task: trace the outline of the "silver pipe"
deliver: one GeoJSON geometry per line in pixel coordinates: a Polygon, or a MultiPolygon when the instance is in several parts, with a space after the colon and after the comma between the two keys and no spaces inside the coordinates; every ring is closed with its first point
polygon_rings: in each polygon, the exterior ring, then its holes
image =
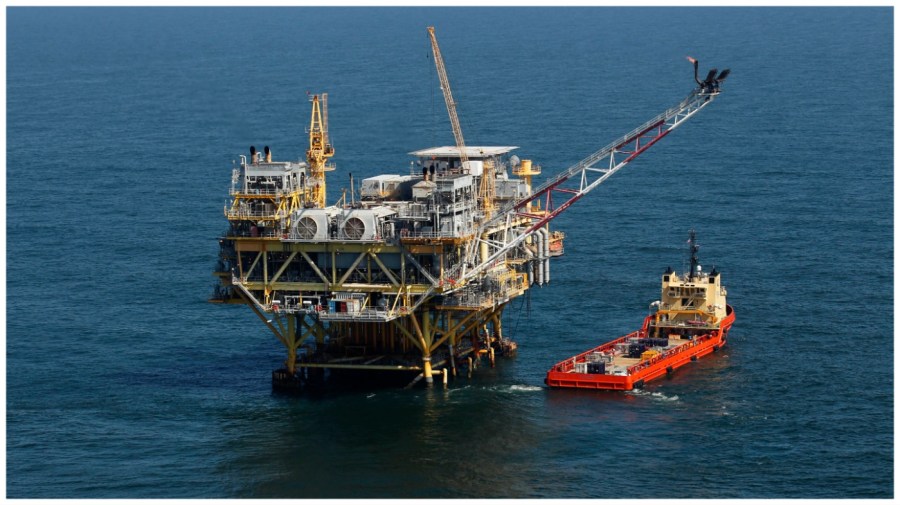
{"type": "Polygon", "coordinates": [[[544,280],[546,283],[550,283],[550,235],[549,228],[545,226],[542,230],[544,237],[544,254],[543,258],[544,264],[544,280]]]}
{"type": "Polygon", "coordinates": [[[535,276],[534,261],[534,255],[527,247],[523,249],[527,258],[526,263],[527,267],[527,272],[529,279],[529,285],[533,285],[535,281],[534,274],[535,276]]]}
{"type": "Polygon", "coordinates": [[[543,243],[544,237],[541,229],[533,235],[535,239],[536,252],[535,257],[537,261],[537,282],[539,285],[543,285],[545,272],[544,271],[543,253],[544,249],[543,243]]]}

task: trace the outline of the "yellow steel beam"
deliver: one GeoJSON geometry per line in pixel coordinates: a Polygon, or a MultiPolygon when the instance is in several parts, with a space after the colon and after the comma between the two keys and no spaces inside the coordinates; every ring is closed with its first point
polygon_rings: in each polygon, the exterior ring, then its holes
{"type": "Polygon", "coordinates": [[[419,366],[389,365],[338,364],[320,363],[307,363],[303,362],[298,364],[298,367],[303,368],[321,368],[344,369],[382,370],[407,371],[421,371],[423,368],[419,366]]]}
{"type": "Polygon", "coordinates": [[[370,257],[374,259],[376,263],[379,267],[385,274],[393,285],[398,286],[400,285],[396,278],[392,275],[390,271],[377,256],[371,252],[369,252],[370,257]]]}
{"type": "Polygon", "coordinates": [[[308,254],[304,251],[300,251],[300,253],[307,262],[313,269],[318,276],[322,279],[326,286],[331,286],[327,278],[318,267],[308,254]]]}
{"type": "Polygon", "coordinates": [[[239,250],[243,252],[256,252],[265,250],[269,243],[276,243],[281,244],[281,239],[277,237],[245,237],[229,236],[228,238],[235,241],[236,250],[239,250]]]}
{"type": "Polygon", "coordinates": [[[261,253],[263,257],[263,277],[265,300],[266,304],[270,303],[271,290],[268,286],[269,281],[268,278],[268,252],[264,250],[261,253]]]}
{"type": "Polygon", "coordinates": [[[259,310],[258,306],[244,294],[242,290],[237,289],[238,294],[245,300],[247,305],[250,306],[253,311],[273,333],[285,346],[289,346],[285,336],[280,333],[277,328],[275,328],[265,314],[259,310]]]}
{"type": "Polygon", "coordinates": [[[439,284],[439,281],[432,276],[407,250],[403,250],[403,254],[416,268],[423,275],[434,285],[439,284]]]}
{"type": "Polygon", "coordinates": [[[405,336],[417,347],[419,347],[420,343],[418,339],[411,334],[408,330],[402,326],[397,318],[391,321],[401,332],[405,336]]]}
{"type": "MultiPolygon", "coordinates": [[[[391,294],[406,293],[406,287],[409,287],[410,294],[422,294],[427,292],[430,286],[418,284],[408,286],[396,286],[385,284],[361,284],[350,283],[340,286],[340,291],[353,292],[379,292],[387,294],[391,294]]],[[[330,291],[335,290],[335,286],[324,283],[294,282],[285,281],[268,285],[272,290],[281,291],[330,291]]],[[[247,289],[255,291],[261,291],[265,289],[264,283],[257,281],[247,281],[243,283],[247,289]]]]}
{"type": "Polygon", "coordinates": [[[244,275],[245,277],[249,277],[250,276],[257,265],[260,259],[264,253],[264,251],[259,251],[256,257],[248,270],[244,275]]]}
{"type": "Polygon", "coordinates": [[[337,286],[342,285],[352,273],[362,260],[364,258],[368,255],[364,252],[359,254],[359,255],[356,259],[347,270],[345,274],[336,282],[337,286]]]}
{"type": "Polygon", "coordinates": [[[459,330],[464,324],[468,322],[481,311],[473,311],[461,320],[451,327],[444,331],[443,336],[432,344],[430,350],[433,351],[439,348],[445,342],[450,338],[456,334],[457,330],[459,330]]]}
{"type": "Polygon", "coordinates": [[[270,281],[269,284],[273,284],[277,281],[296,256],[298,253],[298,251],[293,251],[289,256],[279,270],[275,274],[270,281]]]}
{"type": "Polygon", "coordinates": [[[336,267],[337,259],[337,251],[332,249],[331,256],[331,264],[332,268],[331,275],[332,273],[331,283],[336,285],[337,281],[336,267]]]}
{"type": "Polygon", "coordinates": [[[430,311],[426,310],[427,311],[422,311],[422,327],[425,346],[424,349],[428,350],[428,354],[430,354],[431,344],[433,339],[434,333],[434,329],[430,311]]]}
{"type": "Polygon", "coordinates": [[[416,317],[416,313],[412,313],[408,316],[412,322],[412,325],[416,335],[420,340],[423,345],[421,346],[422,350],[428,349],[425,343],[424,336],[421,328],[416,317]]]}
{"type": "Polygon", "coordinates": [[[286,361],[286,367],[291,375],[293,375],[296,369],[296,352],[300,342],[296,337],[296,328],[293,316],[288,316],[288,331],[287,338],[290,343],[288,347],[288,357],[286,361]]]}
{"type": "Polygon", "coordinates": [[[305,318],[297,318],[304,330],[301,334],[300,342],[305,340],[311,336],[315,336],[315,332],[314,325],[311,325],[306,322],[305,318]]]}
{"type": "Polygon", "coordinates": [[[273,312],[271,321],[272,319],[278,326],[278,327],[282,333],[283,334],[288,333],[283,324],[281,320],[281,315],[278,313],[273,312]]]}
{"type": "Polygon", "coordinates": [[[448,329],[448,331],[455,332],[464,324],[468,322],[475,316],[479,314],[480,311],[473,311],[468,315],[466,316],[454,325],[448,329]]]}

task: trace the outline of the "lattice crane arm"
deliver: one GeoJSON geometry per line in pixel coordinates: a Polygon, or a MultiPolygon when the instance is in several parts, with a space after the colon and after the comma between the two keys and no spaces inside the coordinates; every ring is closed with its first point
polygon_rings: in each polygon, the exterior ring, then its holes
{"type": "Polygon", "coordinates": [[[312,109],[309,130],[309,148],[306,153],[309,170],[309,180],[310,186],[305,197],[309,201],[314,202],[318,208],[324,208],[326,204],[326,172],[334,169],[326,163],[334,154],[334,149],[328,137],[328,123],[327,92],[320,95],[313,95],[311,99],[312,109]]]}
{"type": "Polygon", "coordinates": [[[456,109],[456,103],[453,98],[445,66],[435,34],[434,27],[427,27],[440,84],[446,104],[456,144],[460,152],[461,162],[468,166],[468,160],[465,148],[464,140],[456,109]]]}
{"type": "Polygon", "coordinates": [[[488,268],[523,241],[582,197],[591,191],[713,101],[719,94],[718,84],[728,75],[728,70],[721,72],[719,80],[713,79],[716,88],[709,86],[709,78],[679,103],[562,172],[534,190],[532,194],[514,201],[498,211],[493,217],[482,224],[474,236],[478,237],[505,221],[509,223],[515,217],[532,218],[532,223],[515,237],[509,237],[500,244],[491,244],[495,249],[493,253],[471,269],[462,268],[456,282],[459,287],[488,268]],[[525,211],[527,204],[541,198],[546,198],[545,210],[541,213],[530,213],[525,211]],[[554,208],[553,194],[562,196],[563,202],[554,208]],[[578,183],[576,187],[563,187],[568,180],[578,183]],[[602,169],[596,166],[603,161],[602,169]]]}

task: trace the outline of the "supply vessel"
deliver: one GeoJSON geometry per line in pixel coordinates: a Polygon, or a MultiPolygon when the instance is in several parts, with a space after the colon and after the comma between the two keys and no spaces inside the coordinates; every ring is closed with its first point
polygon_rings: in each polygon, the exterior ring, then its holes
{"type": "Polygon", "coordinates": [[[650,304],[656,311],[645,318],[641,329],[596,347],[558,363],[548,371],[545,382],[549,387],[612,390],[630,390],[643,387],[647,382],[671,375],[675,370],[704,356],[717,351],[725,345],[728,332],[735,320],[733,308],[725,302],[727,293],[721,282],[721,274],[715,268],[709,273],[703,272],[697,254],[699,247],[696,242],[696,233],[691,230],[688,242],[690,246],[690,270],[680,276],[669,267],[662,275],[661,299],[650,304]]]}

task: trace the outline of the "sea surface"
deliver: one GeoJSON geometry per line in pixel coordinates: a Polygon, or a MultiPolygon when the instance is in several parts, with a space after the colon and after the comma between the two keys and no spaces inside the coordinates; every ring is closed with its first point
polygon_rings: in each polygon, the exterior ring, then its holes
{"type": "Polygon", "coordinates": [[[11,7],[7,11],[6,322],[6,495],[11,498],[889,498],[894,496],[893,8],[35,8],[11,7]],[[503,327],[519,344],[519,355],[452,382],[449,389],[367,387],[296,397],[272,394],[269,374],[285,359],[280,345],[247,307],[208,304],[232,165],[251,146],[271,145],[276,159],[300,159],[307,148],[308,93],[327,92],[337,171],[329,175],[329,200],[334,202],[350,178],[408,171],[411,150],[454,143],[425,31],[435,25],[468,145],[518,145],[517,155],[542,165],[545,177],[565,168],[681,100],[695,86],[688,54],[706,68],[733,69],[720,98],[553,222],[568,235],[565,255],[552,263],[552,282],[511,303],[503,327]],[[720,270],[738,318],[724,350],[640,391],[630,393],[548,390],[543,375],[555,362],[637,328],[658,293],[664,268],[685,268],[687,233],[697,229],[702,265],[720,270]]]}

